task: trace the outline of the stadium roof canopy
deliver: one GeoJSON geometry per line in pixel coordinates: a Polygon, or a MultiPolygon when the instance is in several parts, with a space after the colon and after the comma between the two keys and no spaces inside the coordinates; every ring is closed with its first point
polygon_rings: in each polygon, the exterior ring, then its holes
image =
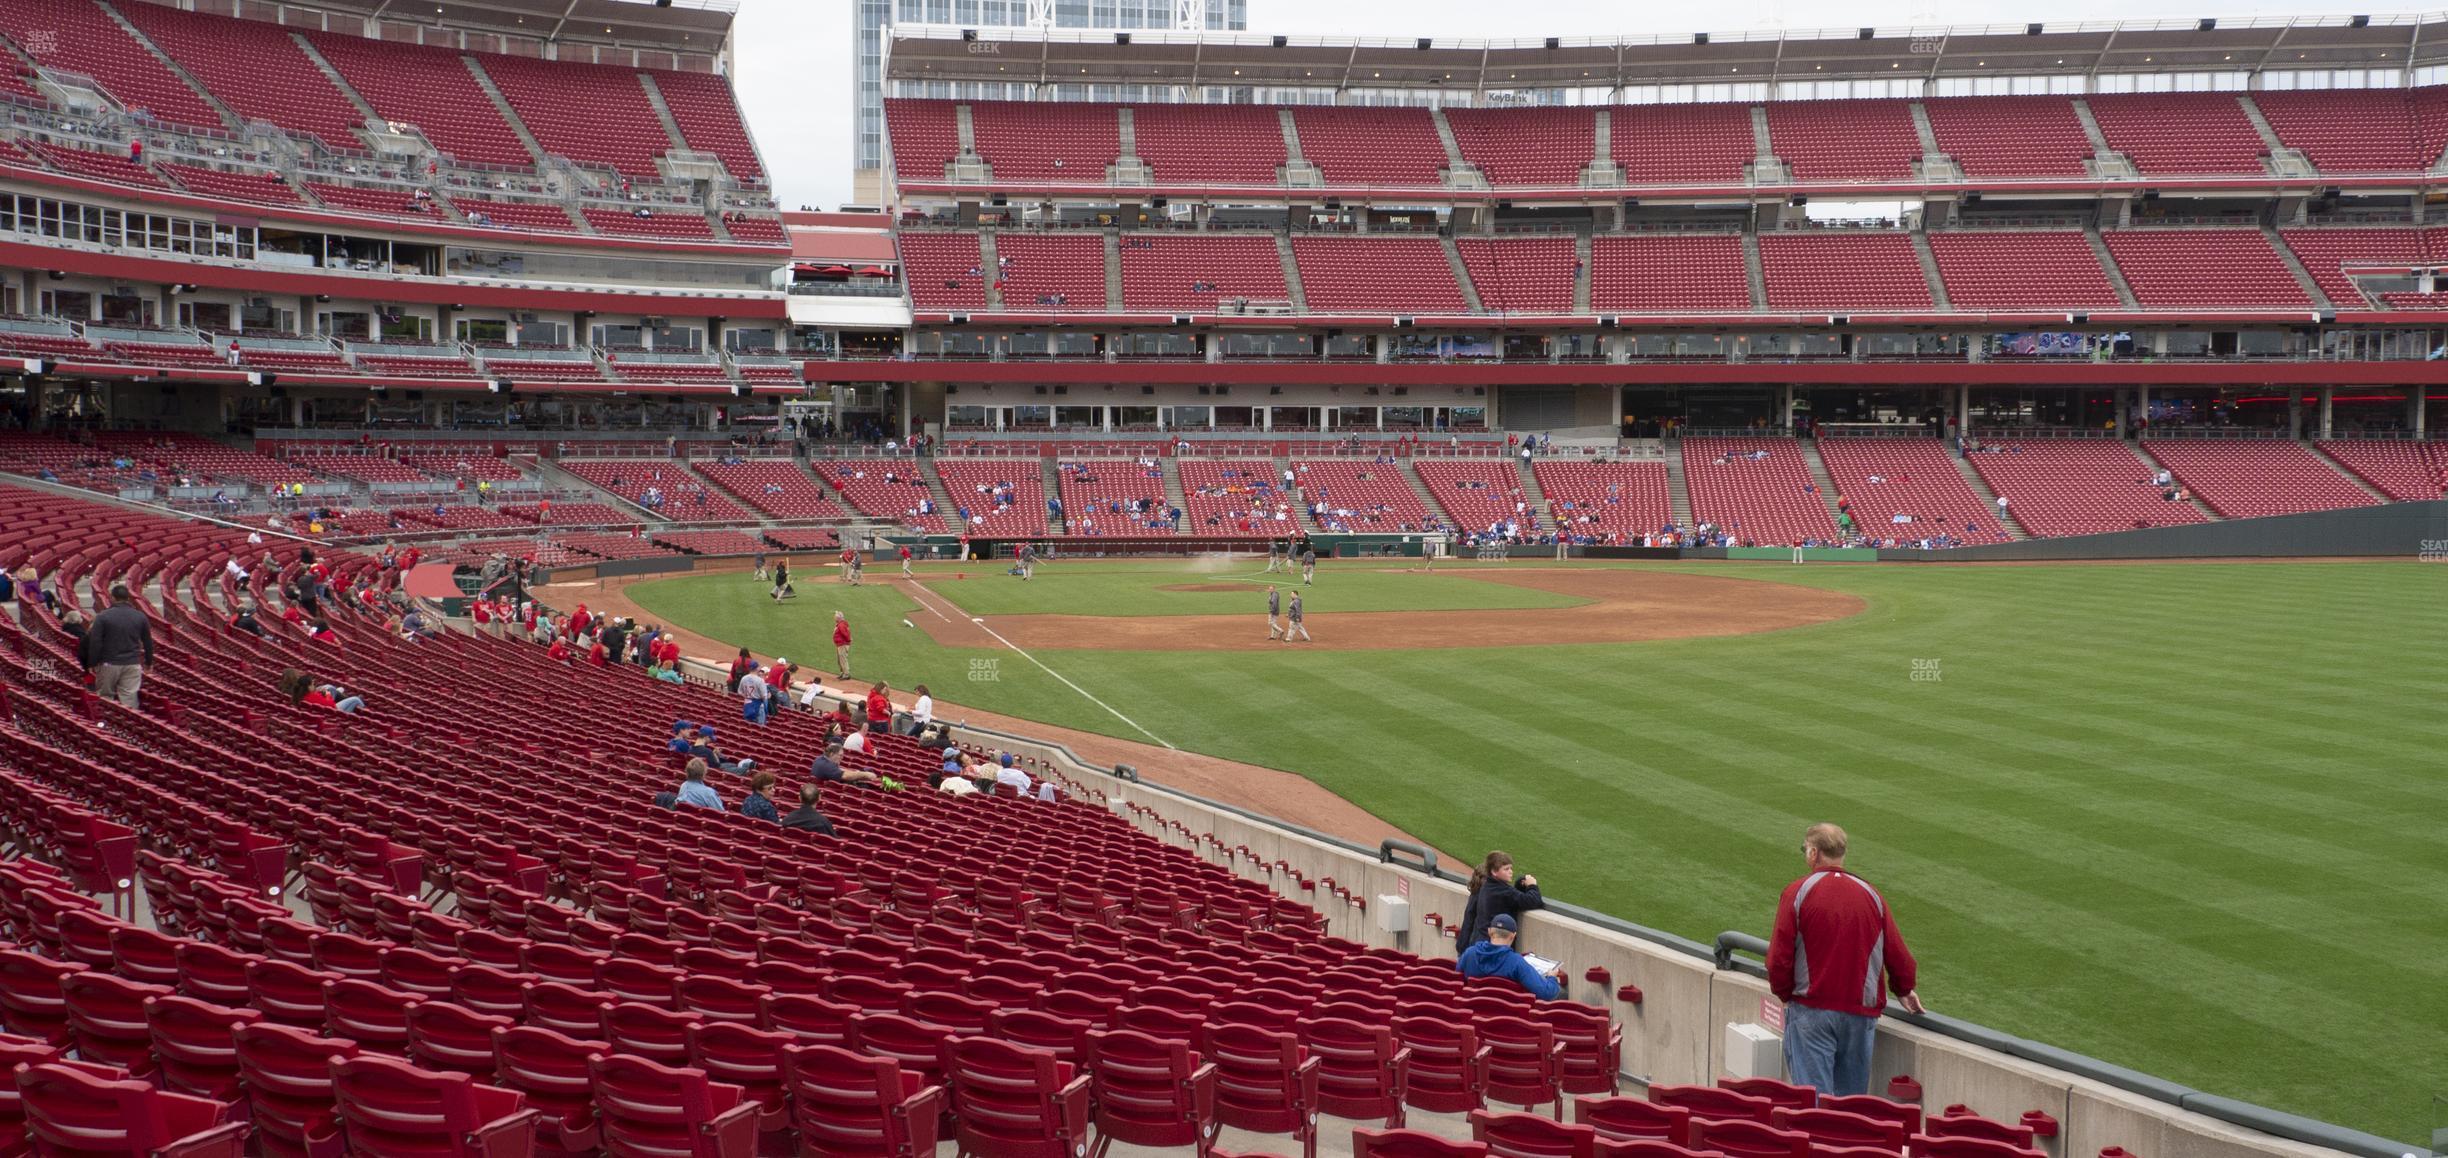
{"type": "Polygon", "coordinates": [[[896,27],[886,73],[895,80],[1432,90],[1577,89],[1736,82],[2261,71],[2292,69],[2410,69],[2448,65],[2448,12],[2365,17],[2349,16],[1748,32],[1645,37],[1470,40],[1415,38],[1334,39],[1241,33],[1137,31],[1127,33],[1025,28],[896,27]]]}
{"type": "Polygon", "coordinates": [[[668,5],[650,0],[302,0],[291,0],[288,7],[313,9],[344,16],[560,42],[656,49],[687,53],[718,54],[729,40],[738,0],[669,0],[668,5]]]}

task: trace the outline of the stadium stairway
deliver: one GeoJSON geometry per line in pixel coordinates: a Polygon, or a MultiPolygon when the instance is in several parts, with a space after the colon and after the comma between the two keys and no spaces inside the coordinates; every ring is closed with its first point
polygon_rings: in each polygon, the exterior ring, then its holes
{"type": "MultiPolygon", "coordinates": [[[[1837,521],[1837,504],[1838,494],[1833,479],[1820,454],[1815,439],[1797,439],[1803,460],[1832,523],[1837,521]]],[[[1925,263],[1930,261],[1925,240],[1915,233],[1916,241],[1920,243],[1925,263]]],[[[1937,279],[1931,276],[1933,287],[1937,279]]]]}
{"type": "MultiPolygon", "coordinates": [[[[953,513],[957,509],[951,501],[949,492],[935,467],[935,458],[919,458],[920,473],[929,488],[930,496],[941,517],[947,520],[947,525],[957,521],[953,513]]],[[[954,527],[955,533],[962,533],[966,528],[954,527]]]]}
{"type": "Polygon", "coordinates": [[[247,123],[225,104],[204,85],[106,0],[97,0],[98,7],[131,38],[172,74],[189,86],[202,101],[224,120],[225,125],[234,128],[242,127],[247,123]]]}
{"type": "MultiPolygon", "coordinates": [[[[2322,310],[2331,310],[2335,308],[2334,302],[2307,269],[2298,255],[2286,245],[2274,226],[2264,221],[2259,228],[2271,248],[2294,276],[2308,297],[2322,310]]],[[[2258,112],[2252,115],[2258,120],[2258,112]]]]}
{"type": "Polygon", "coordinates": [[[684,135],[678,125],[667,100],[650,72],[640,71],[636,75],[646,95],[647,101],[666,133],[671,148],[686,150],[688,146],[684,135]]]}
{"type": "MultiPolygon", "coordinates": [[[[2105,275],[2117,293],[2125,309],[2139,309],[2138,301],[2095,223],[2086,223],[2084,233],[2105,275]]],[[[2095,126],[2092,131],[2096,135],[2095,126]]]]}
{"type": "MultiPolygon", "coordinates": [[[[1043,492],[1047,496],[1059,498],[1062,493],[1060,474],[1057,457],[1047,456],[1039,459],[1043,492]]],[[[1059,535],[1068,533],[1068,519],[1071,513],[1066,509],[1059,516],[1048,514],[1048,528],[1051,533],[1059,535]]],[[[1107,239],[1111,245],[1112,234],[1108,232],[1107,239]]]]}
{"type": "Polygon", "coordinates": [[[988,308],[999,313],[1004,308],[1001,288],[1000,263],[996,242],[996,233],[991,229],[978,231],[979,267],[986,291],[988,308]]]}
{"type": "Polygon", "coordinates": [[[1124,293],[1119,246],[1119,230],[1110,229],[1102,231],[1105,291],[1108,313],[1119,313],[1123,311],[1124,293]]]}
{"type": "Polygon", "coordinates": [[[1163,477],[1166,500],[1173,508],[1184,512],[1184,521],[1187,526],[1189,508],[1186,501],[1186,494],[1179,471],[1178,459],[1170,456],[1159,456],[1157,460],[1163,477]]]}
{"type": "Polygon", "coordinates": [[[2339,461],[2315,441],[2306,440],[2303,444],[2315,459],[2323,463],[2369,495],[2377,502],[2383,504],[2395,501],[2392,496],[2374,485],[2345,464],[2339,461]]]}
{"type": "Polygon", "coordinates": [[[1532,511],[1540,512],[1543,519],[1551,515],[1552,508],[1538,482],[1531,462],[1514,455],[1520,484],[1525,500],[1532,511]]]}
{"type": "Polygon", "coordinates": [[[1295,313],[1308,313],[1304,290],[1300,278],[1296,260],[1291,247],[1288,230],[1274,233],[1285,284],[1295,313]]]}
{"type": "MultiPolygon", "coordinates": [[[[1313,534],[1322,531],[1310,513],[1308,497],[1300,487],[1289,488],[1286,497],[1292,504],[1297,521],[1304,533],[1313,534]]],[[[1290,468],[1289,457],[1282,455],[1271,456],[1272,472],[1271,479],[1280,480],[1290,468]]]]}
{"type": "MultiPolygon", "coordinates": [[[[1963,455],[1950,449],[1949,457],[1973,494],[1982,502],[1984,509],[1995,510],[1997,495],[1963,455]]],[[[2010,507],[2007,518],[2001,521],[2001,529],[2013,540],[2023,540],[2031,537],[2022,527],[2019,520],[2010,507]]]]}
{"type": "MultiPolygon", "coordinates": [[[[2167,465],[2152,457],[2138,442],[2119,439],[2120,443],[2128,449],[2134,457],[2151,475],[2163,469],[2168,469],[2167,465]]],[[[2208,505],[2198,494],[2187,491],[2186,501],[2203,516],[2205,521],[2220,521],[2223,517],[2208,505]]]]}
{"type": "Polygon", "coordinates": [[[531,130],[519,116],[493,79],[473,56],[462,55],[461,60],[492,104],[501,118],[529,151],[538,170],[545,169],[546,152],[531,130]]]}
{"type": "Polygon", "coordinates": [[[1673,523],[1679,527],[1689,527],[1693,525],[1691,500],[1688,482],[1682,467],[1682,456],[1678,445],[1666,446],[1661,442],[1668,475],[1668,494],[1673,523]]]}
{"type": "Polygon", "coordinates": [[[1466,266],[1459,254],[1453,239],[1448,236],[1438,239],[1451,267],[1455,281],[1471,313],[1478,314],[1486,312],[1483,302],[1468,274],[1466,266]]]}
{"type": "MultiPolygon", "coordinates": [[[[1419,477],[1410,459],[1396,459],[1396,468],[1421,502],[1425,510],[1450,522],[1454,520],[1444,504],[1436,497],[1419,477]]],[[[1533,507],[1532,511],[1544,514],[1539,508],[1533,507]]],[[[1473,528],[1461,528],[1467,532],[1473,528]]]]}
{"type": "MultiPolygon", "coordinates": [[[[349,84],[339,72],[312,42],[305,37],[293,32],[290,38],[301,52],[325,77],[332,85],[359,113],[368,124],[382,123],[384,119],[365,97],[349,84]]],[[[445,208],[449,207],[447,198],[438,198],[445,208]]]]}
{"type": "Polygon", "coordinates": [[[1574,238],[1576,264],[1573,303],[1573,311],[1580,316],[1592,313],[1592,235],[1585,231],[1576,231],[1574,238]]]}
{"type": "Polygon", "coordinates": [[[1930,289],[1933,307],[1940,311],[1949,311],[1953,309],[1944,280],[1938,266],[1926,232],[1921,230],[1914,230],[1909,234],[1919,266],[1930,289]]]}
{"type": "MultiPolygon", "coordinates": [[[[1741,235],[1750,299],[1750,308],[1754,313],[1766,309],[1768,299],[1757,233],[1746,228],[1741,235]]],[[[1684,516],[1678,513],[1678,521],[1682,520],[1684,516]]],[[[1678,494],[1682,493],[1678,482],[1678,494]]]]}

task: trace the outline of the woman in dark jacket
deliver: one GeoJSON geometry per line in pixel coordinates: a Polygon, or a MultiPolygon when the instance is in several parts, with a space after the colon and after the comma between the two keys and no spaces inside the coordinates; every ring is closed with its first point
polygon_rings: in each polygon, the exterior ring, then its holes
{"type": "Polygon", "coordinates": [[[1488,939],[1488,928],[1493,918],[1499,914],[1512,916],[1518,921],[1521,914],[1544,908],[1544,901],[1534,876],[1521,876],[1517,883],[1513,859],[1503,851],[1491,851],[1480,866],[1473,871],[1469,884],[1470,894],[1465,906],[1456,947],[1457,954],[1474,944],[1488,939]]]}

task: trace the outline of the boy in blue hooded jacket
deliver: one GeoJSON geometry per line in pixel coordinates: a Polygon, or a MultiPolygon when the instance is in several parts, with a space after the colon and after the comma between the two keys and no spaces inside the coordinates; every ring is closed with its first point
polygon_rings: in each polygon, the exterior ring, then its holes
{"type": "Polygon", "coordinates": [[[1488,940],[1464,949],[1457,962],[1458,970],[1466,977],[1499,977],[1511,980],[1540,1000],[1552,1000],[1561,996],[1565,988],[1559,979],[1539,972],[1512,946],[1518,934],[1518,922],[1510,914],[1499,914],[1489,923],[1488,940]]]}

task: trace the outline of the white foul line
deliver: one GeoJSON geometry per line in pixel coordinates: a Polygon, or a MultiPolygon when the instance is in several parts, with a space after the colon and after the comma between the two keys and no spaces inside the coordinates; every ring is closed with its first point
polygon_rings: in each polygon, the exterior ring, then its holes
{"type": "MultiPolygon", "coordinates": [[[[982,618],[969,617],[970,622],[999,642],[1005,647],[1042,670],[1089,701],[1168,750],[1179,751],[1176,747],[1147,729],[1033,656],[987,626],[982,618]]],[[[951,621],[925,599],[918,599],[920,603],[939,618],[951,621]]],[[[912,590],[923,590],[923,583],[912,582],[912,590]]]]}
{"type": "Polygon", "coordinates": [[[1107,712],[1168,750],[1179,751],[1176,747],[1096,697],[993,630],[981,619],[972,617],[972,622],[1006,647],[1107,712]]]}

